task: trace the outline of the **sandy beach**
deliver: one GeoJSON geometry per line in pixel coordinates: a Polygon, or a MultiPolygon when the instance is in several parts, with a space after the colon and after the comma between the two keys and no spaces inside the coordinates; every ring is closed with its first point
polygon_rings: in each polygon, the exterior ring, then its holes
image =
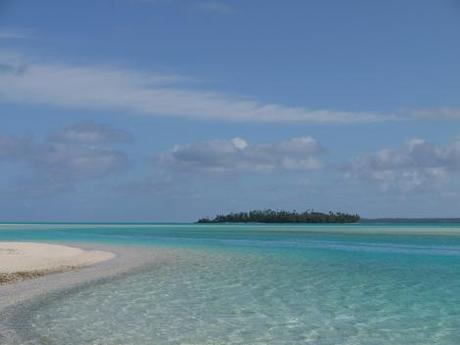
{"type": "Polygon", "coordinates": [[[88,266],[114,258],[114,254],[110,252],[95,250],[84,250],[79,248],[62,245],[39,243],[17,242],[0,242],[0,284],[11,283],[20,280],[37,277],[42,275],[76,269],[88,266]]]}
{"type": "Polygon", "coordinates": [[[18,325],[22,322],[32,304],[37,303],[47,296],[56,296],[61,293],[95,282],[121,275],[134,273],[146,266],[174,261],[175,254],[173,250],[158,249],[154,250],[142,247],[130,247],[114,246],[80,243],[76,245],[20,242],[0,242],[0,278],[2,274],[5,282],[0,285],[0,344],[16,345],[25,343],[23,337],[17,334],[18,325]]]}

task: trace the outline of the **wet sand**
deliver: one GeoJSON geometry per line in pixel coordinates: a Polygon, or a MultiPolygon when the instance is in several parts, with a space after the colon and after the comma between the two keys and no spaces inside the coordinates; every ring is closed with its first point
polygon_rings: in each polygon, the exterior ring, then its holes
{"type": "MultiPolygon", "coordinates": [[[[71,244],[72,247],[88,253],[97,252],[98,262],[89,264],[87,260],[85,265],[65,269],[64,271],[49,271],[45,274],[29,277],[34,279],[17,280],[0,286],[0,345],[23,345],[23,340],[18,332],[18,325],[22,324],[22,319],[27,316],[28,306],[42,299],[74,289],[87,286],[94,283],[126,274],[130,274],[149,266],[173,261],[176,256],[173,249],[151,248],[132,246],[113,246],[89,244],[71,244]],[[111,254],[109,261],[106,254],[111,254]],[[104,257],[106,261],[100,261],[104,257]]],[[[94,261],[94,256],[89,256],[94,261]]]]}

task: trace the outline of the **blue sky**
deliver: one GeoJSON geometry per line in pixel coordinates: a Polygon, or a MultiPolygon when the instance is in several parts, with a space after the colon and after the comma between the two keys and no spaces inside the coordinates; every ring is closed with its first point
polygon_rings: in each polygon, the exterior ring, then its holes
{"type": "Polygon", "coordinates": [[[460,215],[460,103],[458,95],[460,76],[460,2],[452,0],[430,1],[240,1],[172,0],[26,1],[0,1],[0,219],[7,221],[188,221],[222,212],[261,208],[334,210],[357,212],[366,217],[454,217],[460,215]]]}

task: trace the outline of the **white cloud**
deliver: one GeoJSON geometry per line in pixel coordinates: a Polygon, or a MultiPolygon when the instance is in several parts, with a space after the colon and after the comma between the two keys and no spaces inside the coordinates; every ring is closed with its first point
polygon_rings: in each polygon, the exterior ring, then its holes
{"type": "Polygon", "coordinates": [[[359,157],[351,161],[348,166],[346,176],[350,178],[361,180],[371,180],[379,183],[383,190],[397,190],[405,192],[427,188],[435,184],[443,183],[447,181],[452,173],[456,173],[460,171],[460,139],[444,146],[431,144],[421,139],[413,139],[406,142],[400,149],[384,149],[377,152],[359,157]]]}
{"type": "Polygon", "coordinates": [[[221,173],[237,173],[241,172],[258,173],[269,173],[279,171],[309,171],[321,168],[321,163],[318,156],[324,151],[316,140],[310,137],[291,138],[281,143],[252,145],[242,138],[235,138],[228,140],[216,140],[197,142],[185,145],[178,145],[159,155],[158,160],[162,166],[175,172],[190,173],[196,172],[221,173]]]}
{"type": "Polygon", "coordinates": [[[237,149],[243,150],[244,149],[248,146],[248,143],[243,139],[236,137],[238,138],[234,138],[231,140],[234,147],[237,149]]]}
{"type": "Polygon", "coordinates": [[[412,112],[412,116],[416,118],[427,119],[445,119],[449,120],[450,119],[454,120],[456,119],[460,119],[460,108],[452,107],[441,107],[437,108],[432,108],[422,109],[416,110],[412,112]]]}
{"type": "Polygon", "coordinates": [[[232,121],[275,122],[351,123],[373,122],[387,119],[379,114],[328,110],[313,110],[302,107],[294,107],[271,103],[265,103],[241,97],[237,97],[208,90],[199,90],[182,83],[188,79],[175,75],[155,75],[124,69],[36,63],[13,64],[10,57],[0,61],[1,68],[0,89],[0,101],[27,104],[42,104],[61,107],[114,110],[156,116],[178,116],[187,118],[232,121]]]}

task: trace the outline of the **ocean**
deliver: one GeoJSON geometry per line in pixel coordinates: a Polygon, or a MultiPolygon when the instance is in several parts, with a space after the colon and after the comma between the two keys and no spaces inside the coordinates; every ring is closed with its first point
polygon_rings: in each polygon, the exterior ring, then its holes
{"type": "Polygon", "coordinates": [[[387,345],[460,344],[460,224],[371,224],[364,223],[343,225],[223,225],[173,224],[0,224],[0,240],[46,241],[72,244],[85,243],[155,248],[174,248],[177,258],[169,263],[154,264],[142,270],[110,279],[88,284],[81,288],[51,296],[34,305],[24,314],[19,328],[27,332],[30,344],[103,345],[134,345],[155,344],[180,345],[255,344],[387,345]]]}

